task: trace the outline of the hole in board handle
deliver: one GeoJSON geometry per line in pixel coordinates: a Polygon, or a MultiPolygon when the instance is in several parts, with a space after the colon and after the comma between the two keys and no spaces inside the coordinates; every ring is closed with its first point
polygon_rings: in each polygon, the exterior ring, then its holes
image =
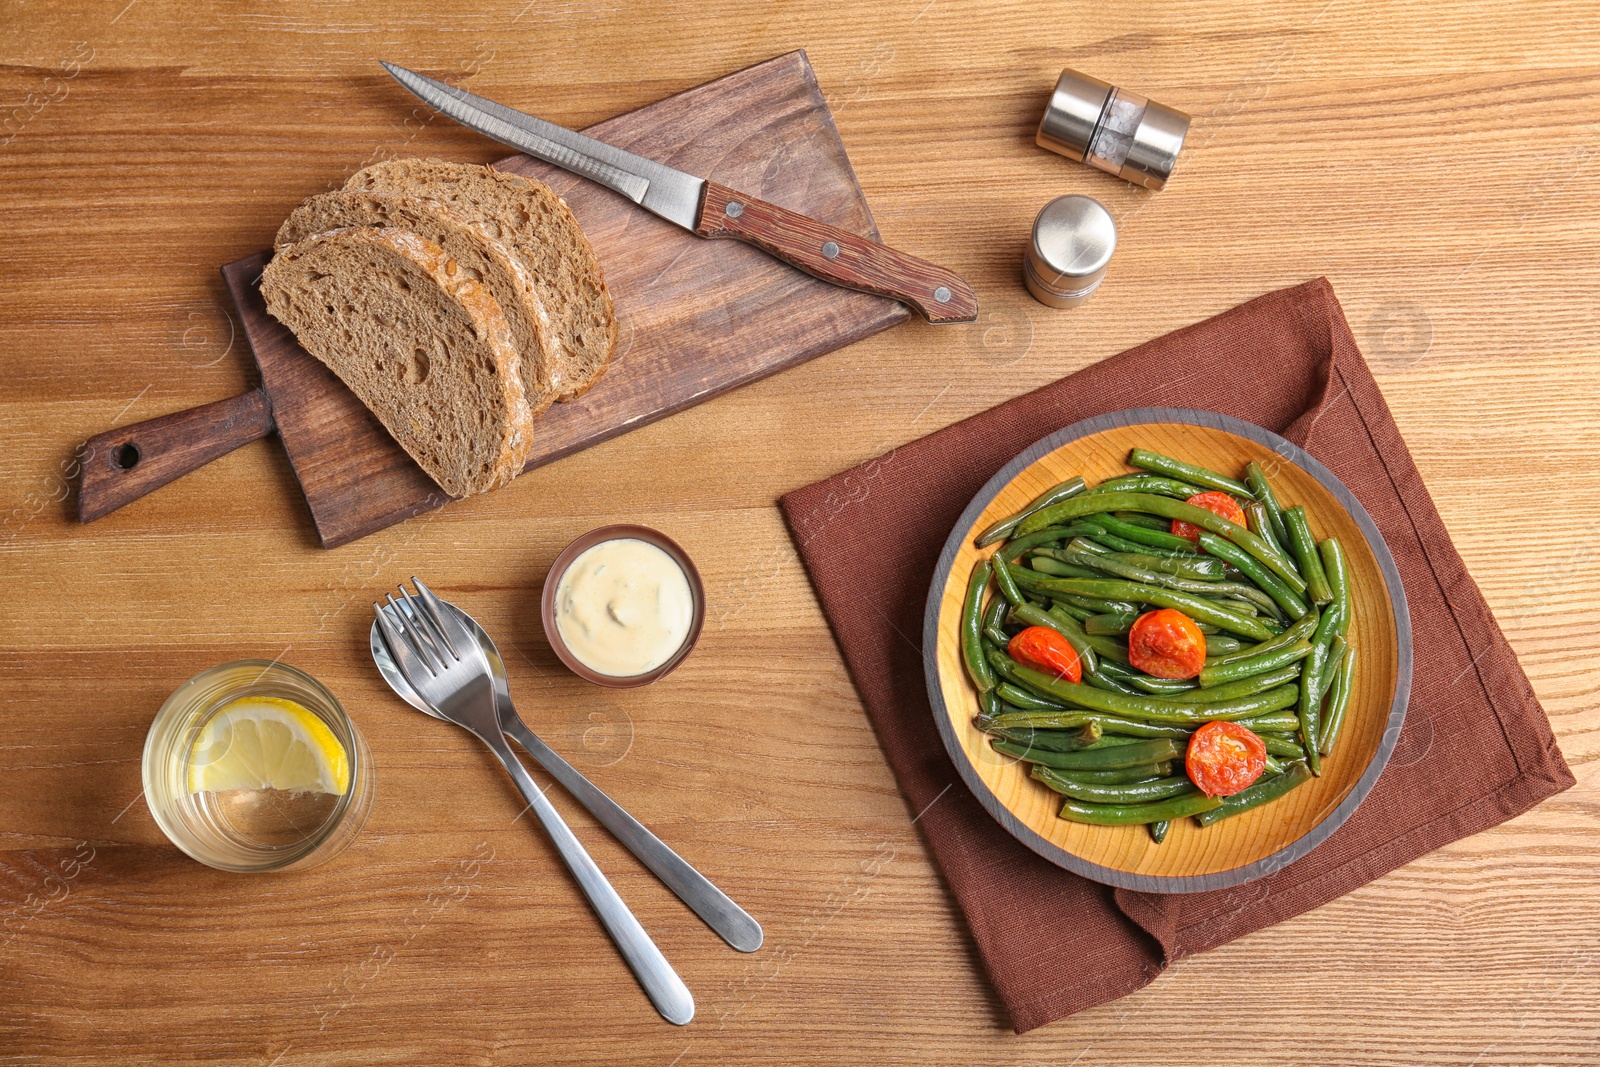
{"type": "Polygon", "coordinates": [[[124,471],[133,469],[139,462],[141,458],[141,452],[137,445],[131,442],[126,442],[112,449],[112,462],[115,467],[124,471]]]}

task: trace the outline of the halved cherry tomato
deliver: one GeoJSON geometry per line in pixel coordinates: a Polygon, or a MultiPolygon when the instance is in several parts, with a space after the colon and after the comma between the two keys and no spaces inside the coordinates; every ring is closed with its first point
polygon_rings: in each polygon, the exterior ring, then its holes
{"type": "Polygon", "coordinates": [[[1128,635],[1129,662],[1132,666],[1154,677],[1169,679],[1185,679],[1197,677],[1204,666],[1207,652],[1205,636],[1190,618],[1176,609],[1162,608],[1145,613],[1135,621],[1128,635]]]}
{"type": "Polygon", "coordinates": [[[1261,775],[1265,766],[1266,749],[1263,740],[1248,728],[1235,722],[1213,721],[1201,726],[1191,737],[1187,747],[1185,764],[1188,776],[1201,791],[1209,796],[1231,796],[1252,785],[1261,775]]]}
{"type": "MultiPolygon", "coordinates": [[[[1223,518],[1240,525],[1246,525],[1246,518],[1242,508],[1236,499],[1228,493],[1217,491],[1208,491],[1193,495],[1185,503],[1206,509],[1223,518]]],[[[1171,523],[1171,533],[1198,542],[1201,528],[1184,521],[1174,519],[1171,523]]]]}
{"type": "Polygon", "coordinates": [[[1077,652],[1064,636],[1052,629],[1040,626],[1030,626],[1012,637],[1007,649],[1013,659],[1025,666],[1076,683],[1081,680],[1082,668],[1077,652]]]}

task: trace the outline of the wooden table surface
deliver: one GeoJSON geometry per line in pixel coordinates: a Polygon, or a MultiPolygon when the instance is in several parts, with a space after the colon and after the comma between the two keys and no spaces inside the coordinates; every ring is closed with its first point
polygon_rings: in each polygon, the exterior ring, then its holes
{"type": "Polygon", "coordinates": [[[0,1062],[697,1064],[714,1062],[983,1064],[1600,1063],[1600,725],[1593,533],[1600,488],[1600,7],[1580,0],[1012,5],[940,0],[753,5],[553,3],[230,4],[219,0],[8,0],[0,34],[0,572],[7,584],[0,679],[0,1062]],[[778,496],[1178,326],[1318,274],[1331,279],[1446,522],[1544,702],[1579,784],[1522,818],[1421,859],[1322,909],[1175,966],[1145,991],[1021,1037],[1012,1034],[871,733],[774,504],[778,496]],[[885,238],[965,273],[986,309],[972,327],[905,326],[523,477],[509,490],[452,506],[334,551],[319,549],[281,447],[261,441],[89,527],[72,520],[73,452],[93,432],[235,394],[254,373],[226,309],[217,266],[264,247],[291,206],[375,159],[412,153],[488,162],[500,148],[411,104],[375,64],[384,56],[579,127],[798,46],[808,50],[885,238]],[[764,922],[768,945],[753,957],[727,950],[564,793],[551,795],[699,996],[699,1020],[682,1030],[657,1020],[499,770],[470,738],[406,709],[384,689],[365,652],[370,600],[414,572],[462,602],[501,640],[529,723],[764,922]],[[203,869],[166,844],[140,796],[140,751],[152,714],[175,685],[208,665],[241,657],[282,658],[319,676],[342,698],[376,753],[377,800],[365,834],[331,865],[287,877],[240,877],[203,869]],[[635,693],[589,688],[559,668],[535,620],[543,571],[569,538],[612,520],[666,529],[699,560],[712,606],[698,652],[667,682],[635,693]],[[1196,116],[1177,176],[1156,196],[1035,148],[1031,134],[1057,72],[1071,64],[1196,116]],[[1020,254],[1036,209],[1068,191],[1099,197],[1119,220],[1121,241],[1103,290],[1073,312],[1036,305],[1019,284],[1020,254]]]}

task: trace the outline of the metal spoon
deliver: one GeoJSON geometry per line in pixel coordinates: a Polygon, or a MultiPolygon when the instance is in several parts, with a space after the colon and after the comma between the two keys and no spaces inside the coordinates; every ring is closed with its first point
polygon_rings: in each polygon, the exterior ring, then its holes
{"type": "MultiPolygon", "coordinates": [[[[516,741],[600,822],[729,945],[742,952],[755,952],[763,942],[763,930],[757,922],[705,877],[532,732],[520,718],[510,697],[506,666],[489,634],[468,613],[441,599],[440,606],[454,613],[476,636],[490,664],[498,722],[504,735],[516,741]]],[[[370,632],[371,657],[391,689],[412,707],[439,718],[408,683],[393,662],[375,621],[370,632]]]]}

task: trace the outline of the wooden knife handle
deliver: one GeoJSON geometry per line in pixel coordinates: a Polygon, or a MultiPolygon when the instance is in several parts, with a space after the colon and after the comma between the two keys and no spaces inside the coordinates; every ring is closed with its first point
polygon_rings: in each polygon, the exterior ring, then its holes
{"type": "Polygon", "coordinates": [[[718,183],[706,181],[696,233],[707,238],[735,238],[754,245],[797,268],[836,285],[888,297],[912,306],[931,323],[942,324],[975,321],[978,311],[976,295],[969,285],[952,271],[776,205],[744,195],[718,183]]]}
{"type": "Polygon", "coordinates": [[[258,388],[239,396],[142,422],[97,435],[86,443],[79,497],[79,520],[87,524],[242,446],[272,432],[275,427],[270,402],[264,391],[258,388]]]}

